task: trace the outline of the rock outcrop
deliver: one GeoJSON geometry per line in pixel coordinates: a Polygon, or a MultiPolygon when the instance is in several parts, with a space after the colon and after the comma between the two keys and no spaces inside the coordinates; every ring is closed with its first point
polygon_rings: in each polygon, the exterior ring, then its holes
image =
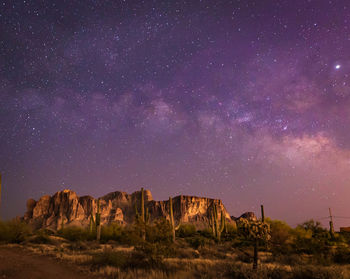
{"type": "MultiPolygon", "coordinates": [[[[27,201],[27,211],[23,218],[27,222],[33,225],[37,228],[59,229],[62,225],[69,225],[88,226],[90,221],[91,214],[95,214],[97,210],[97,199],[90,196],[86,196],[78,197],[74,191],[68,190],[63,190],[51,196],[46,195],[41,197],[38,201],[31,199],[27,201]]],[[[222,200],[181,195],[173,198],[173,206],[175,223],[192,223],[198,228],[203,228],[208,226],[208,218],[212,207],[215,203],[220,212],[222,211],[228,222],[234,222],[221,201],[222,200]]],[[[135,207],[140,208],[141,192],[139,191],[129,194],[117,191],[108,194],[100,198],[101,218],[101,224],[104,225],[116,222],[123,225],[130,224],[135,220],[135,207]]],[[[148,209],[151,220],[163,217],[169,219],[169,201],[154,201],[150,191],[145,190],[145,205],[148,209]]]]}

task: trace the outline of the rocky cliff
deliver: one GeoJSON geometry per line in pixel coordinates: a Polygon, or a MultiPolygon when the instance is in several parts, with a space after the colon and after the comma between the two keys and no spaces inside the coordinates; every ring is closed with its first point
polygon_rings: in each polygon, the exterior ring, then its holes
{"type": "MultiPolygon", "coordinates": [[[[23,218],[27,222],[33,225],[37,228],[48,228],[56,230],[60,228],[62,224],[84,226],[88,226],[91,214],[95,214],[97,210],[97,200],[90,196],[86,196],[78,197],[74,191],[68,190],[64,190],[58,192],[52,196],[47,195],[43,196],[37,201],[31,199],[27,201],[27,211],[23,218]]],[[[192,223],[198,228],[208,227],[208,222],[209,212],[215,203],[219,211],[223,211],[226,219],[230,222],[234,222],[234,217],[230,217],[221,200],[182,195],[173,198],[174,219],[176,223],[192,223]]],[[[101,224],[104,225],[115,222],[125,225],[133,222],[135,218],[135,207],[140,208],[141,192],[139,191],[129,194],[117,191],[108,194],[100,198],[101,216],[101,224]]],[[[150,191],[145,190],[145,205],[148,209],[151,220],[163,217],[169,219],[169,201],[154,201],[150,191]]]]}

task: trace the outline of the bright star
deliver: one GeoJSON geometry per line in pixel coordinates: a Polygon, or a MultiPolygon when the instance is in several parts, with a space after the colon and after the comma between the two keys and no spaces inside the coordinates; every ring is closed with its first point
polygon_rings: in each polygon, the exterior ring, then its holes
{"type": "Polygon", "coordinates": [[[339,64],[338,63],[335,67],[335,69],[340,69],[341,65],[339,64]]]}

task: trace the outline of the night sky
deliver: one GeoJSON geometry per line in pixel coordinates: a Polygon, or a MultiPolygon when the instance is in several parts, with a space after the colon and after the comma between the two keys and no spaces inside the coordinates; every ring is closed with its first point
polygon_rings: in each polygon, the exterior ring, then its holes
{"type": "MultiPolygon", "coordinates": [[[[2,216],[8,218],[24,214],[26,200],[68,188],[76,191],[78,195],[90,194],[96,197],[117,190],[131,192],[143,187],[151,190],[155,199],[163,199],[180,194],[221,198],[231,215],[237,216],[246,211],[259,213],[260,204],[264,204],[267,216],[285,220],[293,226],[310,218],[326,217],[330,206],[336,216],[350,216],[350,4],[348,0],[200,1],[95,1],[81,0],[33,1],[0,1],[0,170],[3,176],[3,193],[2,216]]],[[[337,218],[336,226],[350,224],[350,219],[337,218]]]]}

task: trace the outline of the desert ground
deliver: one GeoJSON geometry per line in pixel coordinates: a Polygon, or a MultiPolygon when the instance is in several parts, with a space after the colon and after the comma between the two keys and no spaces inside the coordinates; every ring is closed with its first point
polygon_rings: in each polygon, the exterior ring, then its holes
{"type": "MultiPolygon", "coordinates": [[[[279,278],[294,279],[308,278],[327,279],[345,279],[350,278],[349,252],[345,239],[338,235],[338,240],[331,246],[312,238],[308,235],[302,235],[303,239],[297,240],[291,231],[287,236],[280,231],[277,236],[277,226],[272,224],[274,231],[272,241],[280,241],[279,246],[271,243],[259,243],[258,267],[255,271],[252,267],[254,250],[252,244],[237,233],[223,235],[219,241],[202,232],[195,231],[191,226],[184,226],[176,235],[175,244],[171,240],[171,234],[164,232],[164,227],[149,226],[147,232],[146,239],[138,238],[134,227],[124,228],[117,226],[103,228],[100,242],[89,238],[88,231],[82,228],[68,227],[54,234],[43,231],[31,232],[26,235],[17,233],[19,229],[23,231],[25,227],[21,224],[7,223],[6,227],[17,225],[16,239],[9,241],[2,240],[0,247],[0,278],[12,278],[16,279],[27,278],[117,278],[123,279],[140,278],[147,279],[206,278],[275,279],[279,278]],[[300,251],[293,245],[293,241],[298,243],[300,251]],[[300,247],[304,240],[304,247],[300,247]]],[[[4,229],[4,222],[0,227],[4,229]]]]}
{"type": "Polygon", "coordinates": [[[49,278],[53,279],[72,278],[82,279],[97,278],[97,277],[78,269],[73,265],[66,261],[57,260],[57,258],[43,254],[38,254],[18,245],[7,245],[5,246],[0,246],[0,278],[27,279],[44,279],[49,278]]]}

